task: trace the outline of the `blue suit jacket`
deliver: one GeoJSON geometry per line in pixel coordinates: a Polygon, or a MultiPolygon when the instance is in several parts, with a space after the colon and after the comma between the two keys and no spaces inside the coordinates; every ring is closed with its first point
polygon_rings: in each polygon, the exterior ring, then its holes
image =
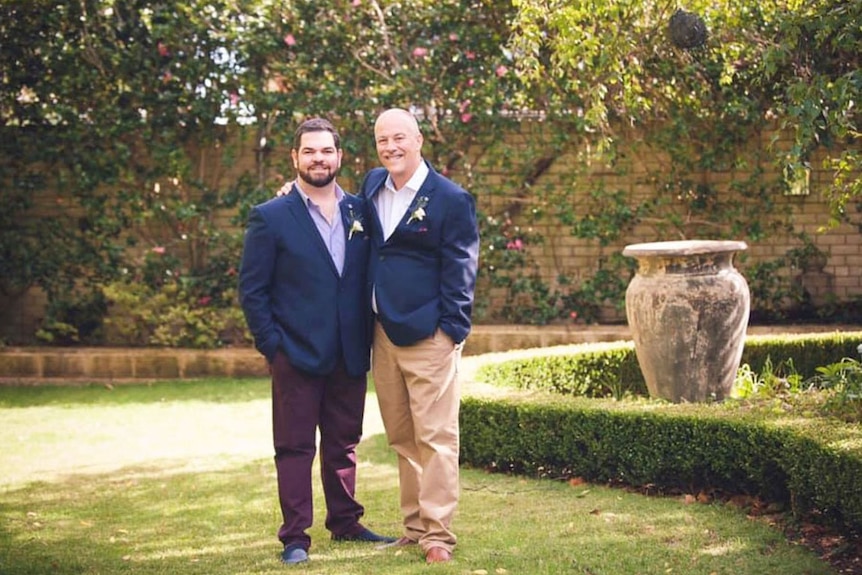
{"type": "Polygon", "coordinates": [[[363,376],[369,369],[370,340],[369,333],[367,266],[370,247],[365,201],[348,193],[339,205],[346,236],[356,218],[365,229],[346,240],[344,265],[341,277],[300,195],[295,189],[288,194],[255,206],[249,216],[239,277],[240,302],[257,349],[271,362],[278,350],[283,351],[293,366],[312,375],[325,375],[332,372],[339,358],[343,357],[347,372],[352,376],[363,376]]]}
{"type": "Polygon", "coordinates": [[[388,172],[382,168],[373,169],[365,176],[360,195],[367,199],[372,247],[368,280],[375,288],[378,317],[391,341],[398,346],[410,345],[433,334],[439,326],[456,343],[464,342],[471,328],[471,317],[478,262],[479,241],[474,198],[466,191],[428,166],[429,173],[413,202],[390,237],[385,241],[374,198],[385,182],[388,172]],[[411,217],[420,205],[426,214],[422,220],[411,217]]]}

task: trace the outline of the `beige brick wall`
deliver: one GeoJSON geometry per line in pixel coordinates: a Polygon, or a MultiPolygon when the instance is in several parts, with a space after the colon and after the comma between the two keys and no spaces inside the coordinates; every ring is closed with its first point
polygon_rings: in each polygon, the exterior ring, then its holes
{"type": "MultiPolygon", "coordinates": [[[[814,157],[811,162],[811,194],[804,196],[788,196],[777,194],[772,197],[778,210],[787,210],[797,231],[806,231],[819,247],[829,254],[825,280],[810,283],[817,301],[831,296],[843,300],[862,295],[862,236],[855,225],[845,224],[821,234],[819,229],[827,221],[828,205],[822,193],[832,175],[821,165],[821,158],[814,157]]],[[[516,197],[518,190],[505,197],[492,195],[484,190],[473,188],[481,211],[494,214],[507,207],[513,207],[514,220],[541,233],[545,243],[528,246],[527,251],[537,264],[540,275],[553,286],[559,274],[565,274],[577,281],[590,277],[594,271],[599,257],[619,252],[626,244],[660,239],[653,221],[637,225],[633,232],[604,248],[593,241],[573,237],[567,228],[556,224],[549,218],[528,224],[526,215],[539,206],[535,197],[528,194],[516,197]]],[[[599,162],[589,162],[589,180],[573,185],[569,182],[573,169],[583,162],[575,150],[558,160],[532,187],[551,186],[558,201],[569,201],[577,206],[586,201],[585,184],[603,183],[607,191],[621,190],[632,199],[650,197],[656,189],[647,176],[656,169],[670,173],[672,167],[664,155],[639,148],[623,151],[626,170],[625,175],[599,162]]],[[[214,155],[201,155],[200,173],[208,174],[212,184],[233,181],[244,173],[251,173],[274,189],[293,174],[281,173],[284,166],[258,171],[256,142],[238,143],[238,155],[231,165],[220,165],[214,155]]],[[[44,296],[35,289],[14,299],[0,294],[0,338],[19,340],[22,334],[29,334],[44,314],[44,296]]],[[[765,242],[751,241],[747,253],[736,259],[741,269],[755,262],[781,257],[789,249],[798,245],[798,241],[789,234],[771,236],[765,242]]],[[[473,170],[482,173],[486,181],[498,183],[509,179],[501,168],[483,165],[479,151],[475,150],[467,156],[473,170]]],[[[52,217],[68,208],[54,194],[47,194],[39,200],[38,217],[52,217]]],[[[698,175],[694,179],[720,187],[745,172],[727,169],[698,175]]],[[[685,229],[687,238],[708,237],[713,232],[708,223],[693,221],[685,229]]],[[[772,134],[765,134],[751,144],[753,169],[772,134]]],[[[488,289],[492,308],[499,308],[504,300],[503,292],[488,289]]],[[[232,213],[221,213],[218,220],[222,226],[229,227],[232,213]]],[[[466,172],[451,173],[453,179],[465,184],[466,172]]],[[[517,146],[523,136],[515,133],[507,145],[517,146]]],[[[725,192],[718,200],[744,201],[728,197],[725,192]]],[[[351,190],[354,182],[341,181],[351,190]]],[[[761,216],[752,209],[751,218],[761,216]]]]}
{"type": "MultiPolygon", "coordinates": [[[[794,227],[794,232],[806,232],[817,246],[829,255],[824,277],[804,283],[816,302],[833,297],[843,301],[862,295],[862,235],[855,225],[843,224],[826,231],[821,230],[828,220],[829,206],[823,194],[832,176],[822,165],[822,155],[811,158],[810,194],[801,196],[793,196],[777,193],[771,196],[777,214],[787,214],[794,227]]],[[[596,241],[574,238],[566,227],[555,225],[550,217],[532,226],[546,238],[543,244],[529,246],[528,251],[538,266],[540,275],[553,286],[561,273],[577,281],[590,277],[596,268],[598,258],[620,251],[626,244],[665,239],[716,237],[717,230],[708,222],[699,222],[693,218],[680,237],[670,234],[661,235],[651,221],[637,225],[633,232],[608,246],[600,247],[596,241]]],[[[623,174],[599,162],[589,164],[589,181],[580,184],[597,185],[600,181],[608,192],[620,190],[633,200],[653,197],[656,185],[650,184],[648,174],[657,170],[669,173],[672,168],[665,156],[640,146],[636,149],[622,150],[621,155],[628,158],[627,171],[623,174]]],[[[764,181],[777,175],[768,162],[766,151],[774,133],[763,133],[758,141],[750,142],[750,164],[744,167],[693,175],[690,179],[714,186],[721,191],[717,201],[751,206],[751,218],[761,218],[755,200],[731,196],[727,186],[729,182],[749,176],[756,167],[766,171],[764,181]]],[[[747,252],[736,257],[737,266],[744,272],[746,266],[784,256],[789,249],[802,245],[791,233],[772,234],[764,241],[749,240],[747,252]]],[[[533,187],[552,181],[565,181],[567,165],[570,169],[582,162],[574,150],[569,157],[561,158],[533,187]]],[[[568,199],[575,205],[584,200],[586,186],[564,184],[559,197],[568,199]]],[[[499,210],[507,204],[507,198],[484,197],[481,190],[474,190],[479,198],[480,208],[499,210]]],[[[775,146],[790,146],[789,141],[779,138],[775,146]]],[[[530,206],[531,199],[527,198],[518,203],[530,206]]],[[[514,220],[523,222],[525,210],[514,220]]]]}

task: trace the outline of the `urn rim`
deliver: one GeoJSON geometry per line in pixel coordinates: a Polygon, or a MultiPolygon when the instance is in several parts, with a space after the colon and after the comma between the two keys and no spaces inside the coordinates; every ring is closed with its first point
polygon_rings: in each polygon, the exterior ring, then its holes
{"type": "Polygon", "coordinates": [[[664,241],[630,244],[623,249],[622,254],[629,257],[644,257],[657,256],[672,257],[711,254],[718,254],[745,251],[748,247],[745,241],[727,240],[676,240],[674,241],[664,241]]]}

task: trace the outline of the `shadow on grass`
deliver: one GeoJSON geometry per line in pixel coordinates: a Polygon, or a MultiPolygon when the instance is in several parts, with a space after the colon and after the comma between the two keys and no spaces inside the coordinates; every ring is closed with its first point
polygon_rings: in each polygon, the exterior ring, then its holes
{"type": "MultiPolygon", "coordinates": [[[[84,574],[195,574],[220,575],[284,573],[275,532],[280,522],[272,461],[268,459],[241,463],[219,471],[180,473],[173,464],[131,466],[110,474],[76,475],[52,482],[38,482],[0,493],[0,571],[3,575],[84,574]]],[[[788,544],[777,530],[753,523],[735,510],[722,506],[684,505],[679,500],[650,498],[599,486],[505,476],[465,468],[461,475],[462,497],[455,526],[460,540],[453,563],[433,568],[435,575],[477,572],[540,575],[557,573],[635,575],[678,573],[693,575],[720,573],[822,575],[834,573],[810,553],[788,544]]],[[[324,505],[315,468],[315,524],[309,532],[312,538],[311,563],[289,572],[320,575],[428,574],[419,548],[379,551],[368,545],[332,542],[323,526],[324,505]]],[[[368,511],[362,522],[380,533],[400,535],[396,461],[383,435],[373,435],[360,444],[358,497],[368,511]]]]}
{"type": "MultiPolygon", "coordinates": [[[[265,459],[224,470],[201,473],[177,473],[172,466],[145,465],[124,468],[118,473],[94,475],[71,475],[57,482],[37,482],[0,494],[0,574],[23,575],[102,573],[198,573],[219,574],[280,572],[284,567],[278,562],[281,547],[275,535],[280,519],[276,498],[273,462],[265,459]]],[[[365,462],[362,467],[369,485],[362,491],[371,498],[393,501],[388,507],[390,521],[384,525],[387,531],[397,530],[397,513],[392,496],[395,485],[394,469],[365,462]]],[[[311,531],[318,559],[342,565],[335,570],[342,573],[358,550],[333,548],[323,527],[324,507],[321,495],[315,492],[316,524],[311,531]]],[[[385,458],[379,446],[372,451],[385,458]]]]}
{"type": "MultiPolygon", "coordinates": [[[[33,458],[55,459],[67,448],[79,472],[89,449],[104,449],[116,463],[144,435],[141,450],[149,443],[190,443],[195,449],[177,451],[171,458],[117,466],[117,471],[68,475],[15,487],[0,485],[0,571],[3,575],[188,574],[225,575],[285,573],[275,532],[281,520],[276,497],[275,474],[271,458],[254,455],[257,442],[242,443],[231,455],[207,453],[203,442],[224,444],[267,419],[266,403],[249,408],[249,401],[269,399],[269,382],[261,380],[209,380],[101,389],[97,386],[75,389],[0,389],[0,405],[5,406],[10,441],[31,433],[30,443],[21,443],[19,464],[33,458]],[[177,402],[177,409],[163,409],[144,404],[177,402]],[[234,404],[204,409],[192,401],[234,404]],[[89,404],[129,407],[107,409],[111,418],[89,404]],[[44,406],[49,409],[15,410],[16,406],[44,406]],[[219,466],[193,469],[198,461],[219,466]]],[[[475,573],[554,575],[561,573],[621,575],[741,573],[748,574],[826,575],[834,572],[811,553],[788,543],[780,532],[724,506],[685,505],[679,500],[649,498],[600,486],[487,474],[479,470],[465,469],[461,473],[462,494],[455,526],[459,541],[453,563],[431,567],[436,575],[475,573]]],[[[314,470],[315,524],[309,532],[312,538],[311,563],[289,572],[319,575],[429,574],[418,548],[378,551],[367,545],[332,543],[324,526],[325,509],[316,466],[314,470]]],[[[396,461],[382,434],[370,435],[360,444],[357,497],[367,510],[363,522],[374,531],[394,535],[401,534],[396,461]]],[[[254,437],[267,435],[263,424],[254,437]]]]}

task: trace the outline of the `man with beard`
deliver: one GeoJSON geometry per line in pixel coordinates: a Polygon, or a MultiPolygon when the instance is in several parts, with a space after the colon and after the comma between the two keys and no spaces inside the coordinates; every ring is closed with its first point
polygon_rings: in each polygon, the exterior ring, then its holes
{"type": "Polygon", "coordinates": [[[266,357],[272,378],[272,417],[278,492],[283,521],[277,535],[284,546],[281,561],[290,564],[307,562],[311,538],[306,532],[313,519],[311,476],[318,428],[320,433],[321,475],[327,510],[325,524],[333,540],[387,543],[396,539],[375,534],[359,522],[365,510],[355,499],[356,464],[355,449],[361,438],[370,354],[367,277],[370,244],[366,230],[366,209],[364,200],[344,192],[334,180],[343,160],[339,135],[330,122],[316,117],[301,124],[295,134],[291,155],[298,177],[289,192],[252,208],[247,227],[239,279],[239,298],[257,349],[266,357]]]}

